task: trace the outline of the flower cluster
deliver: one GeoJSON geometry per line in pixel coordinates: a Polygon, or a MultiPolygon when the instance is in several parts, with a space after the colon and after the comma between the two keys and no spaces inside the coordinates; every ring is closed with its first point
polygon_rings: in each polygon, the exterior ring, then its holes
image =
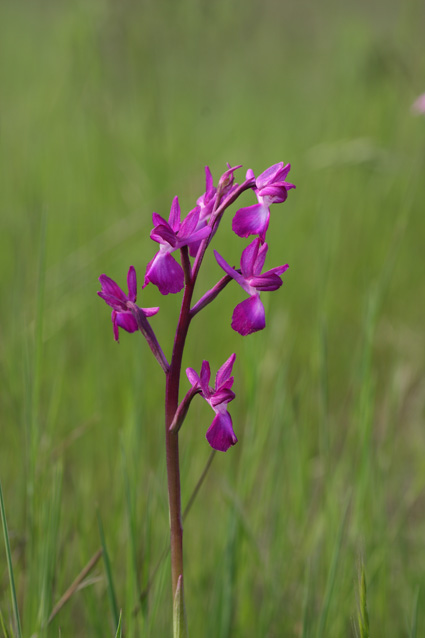
{"type": "MultiPolygon", "coordinates": [[[[103,274],[100,278],[102,289],[98,294],[111,307],[114,338],[118,340],[118,328],[131,332],[140,329],[165,372],[178,385],[183,347],[189,324],[196,314],[215,299],[224,287],[234,279],[249,297],[234,307],[231,325],[235,331],[244,336],[264,329],[266,324],[264,307],[260,298],[262,292],[277,290],[282,284],[281,276],[289,268],[287,264],[263,271],[268,249],[266,234],[269,226],[271,205],[284,202],[294,185],[286,180],[291,166],[281,162],[268,168],[256,178],[251,168],[247,171],[245,181],[239,186],[234,180],[234,171],[240,167],[229,166],[215,188],[209,167],[205,168],[206,182],[205,192],[197,199],[196,206],[182,220],[178,197],[173,200],[168,220],[153,212],[153,228],[150,234],[151,239],[159,244],[159,249],[146,267],[143,289],[150,283],[156,286],[162,295],[175,294],[184,290],[180,316],[175,342],[181,349],[169,365],[147,319],[157,313],[160,308],[142,308],[136,305],[137,284],[135,270],[131,265],[128,275],[128,295],[111,279],[103,274]],[[192,306],[192,298],[198,273],[206,251],[217,230],[225,210],[245,191],[253,189],[257,199],[256,204],[238,209],[233,217],[232,230],[241,238],[256,236],[242,251],[239,269],[234,268],[215,250],[214,255],[225,276],[192,306]],[[180,263],[172,254],[180,251],[180,263]]],[[[186,372],[192,387],[178,407],[173,407],[174,415],[169,431],[178,431],[185,417],[191,400],[196,394],[200,394],[216,414],[205,436],[215,450],[225,451],[237,442],[227,405],[234,399],[232,369],[235,358],[234,353],[218,371],[214,388],[209,387],[210,375],[209,363],[204,359],[199,376],[191,367],[186,372]]]]}
{"type": "Polygon", "coordinates": [[[226,362],[221,367],[216,374],[215,385],[213,389],[209,385],[211,373],[208,361],[203,361],[200,374],[199,376],[193,368],[186,368],[186,374],[194,392],[200,390],[201,395],[215,412],[215,416],[206,434],[207,439],[212,448],[221,451],[227,451],[228,448],[236,443],[237,439],[233,431],[232,420],[230,415],[227,409],[227,405],[236,397],[231,388],[235,379],[231,374],[236,355],[232,354],[226,362]]]}

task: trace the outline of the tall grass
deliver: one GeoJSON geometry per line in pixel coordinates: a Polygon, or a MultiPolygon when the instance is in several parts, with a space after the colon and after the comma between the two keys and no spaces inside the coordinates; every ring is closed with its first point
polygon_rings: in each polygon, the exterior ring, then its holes
{"type": "MultiPolygon", "coordinates": [[[[230,285],[191,328],[184,364],[198,369],[206,357],[216,369],[231,352],[237,352],[232,416],[239,444],[225,455],[217,454],[185,521],[186,601],[191,636],[355,636],[358,607],[357,566],[360,553],[367,568],[367,606],[371,629],[383,636],[422,635],[424,627],[421,587],[425,570],[423,500],[425,484],[423,278],[425,119],[410,115],[410,103],[425,87],[420,2],[386,4],[385,15],[378,3],[285,5],[273,2],[145,2],[94,0],[71,3],[15,3],[7,1],[0,5],[1,167],[0,299],[1,333],[0,469],[10,550],[0,553],[0,633],[18,636],[17,613],[22,623],[22,635],[158,636],[171,634],[169,558],[159,561],[169,540],[163,445],[163,380],[142,340],[125,334],[116,346],[107,312],[94,293],[102,271],[123,283],[129,265],[134,263],[140,279],[155,249],[149,238],[152,210],[165,215],[175,194],[187,211],[204,189],[203,165],[208,163],[217,177],[227,161],[260,171],[279,159],[292,162],[291,177],[297,186],[282,210],[272,211],[269,266],[290,263],[281,291],[265,297],[267,330],[244,340],[229,328],[236,292],[230,285]],[[17,593],[11,606],[8,563],[12,563],[17,593]],[[103,561],[90,562],[103,545],[103,561]],[[102,522],[103,542],[99,533],[96,509],[102,522]]],[[[188,502],[210,456],[205,434],[210,414],[196,401],[181,434],[184,504],[188,502]]],[[[140,293],[144,305],[162,306],[152,323],[168,353],[179,307],[172,295],[160,299],[150,286],[140,293]]],[[[225,258],[236,264],[240,245],[232,236],[229,217],[213,241],[225,258]]],[[[207,260],[197,295],[221,275],[213,259],[207,260]]]]}

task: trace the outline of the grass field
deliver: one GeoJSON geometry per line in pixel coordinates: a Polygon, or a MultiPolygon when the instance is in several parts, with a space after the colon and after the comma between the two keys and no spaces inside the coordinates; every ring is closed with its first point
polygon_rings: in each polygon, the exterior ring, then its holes
{"type": "MultiPolygon", "coordinates": [[[[97,296],[99,274],[106,273],[123,285],[130,263],[141,275],[156,249],[149,237],[152,210],[166,216],[175,194],[187,212],[204,189],[204,164],[209,164],[217,180],[227,161],[259,172],[280,160],[292,163],[290,178],[297,186],[283,206],[272,207],[268,265],[291,264],[280,291],[264,295],[268,328],[244,339],[230,329],[231,311],[244,294],[230,285],[191,327],[184,363],[198,369],[204,357],[214,370],[236,351],[233,421],[239,444],[216,457],[185,523],[186,599],[190,636],[326,638],[369,635],[361,613],[367,603],[371,637],[419,638],[425,634],[425,384],[424,285],[425,117],[411,115],[411,103],[425,90],[424,9],[420,0],[387,3],[239,1],[154,0],[113,2],[108,0],[11,2],[0,3],[0,329],[0,473],[11,553],[0,544],[0,636],[19,636],[6,559],[11,556],[22,633],[25,637],[78,636],[90,638],[114,636],[120,609],[125,637],[171,636],[170,559],[164,559],[140,608],[138,602],[169,539],[163,432],[163,375],[141,337],[125,334],[114,344],[108,309],[97,296]],[[47,623],[53,607],[101,545],[100,520],[110,565],[100,559],[55,618],[47,623]]],[[[195,401],[181,434],[183,504],[187,502],[211,452],[204,435],[211,420],[208,405],[195,401]]],[[[143,306],[161,305],[152,323],[168,356],[170,352],[180,301],[149,286],[143,293],[143,306]]],[[[239,259],[241,242],[231,233],[231,215],[227,215],[213,244],[230,261],[239,259]]],[[[199,295],[222,274],[210,253],[201,278],[199,295]]]]}

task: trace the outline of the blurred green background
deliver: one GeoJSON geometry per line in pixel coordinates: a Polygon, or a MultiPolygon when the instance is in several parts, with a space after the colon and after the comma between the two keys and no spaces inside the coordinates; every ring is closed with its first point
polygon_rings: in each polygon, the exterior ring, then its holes
{"type": "MultiPolygon", "coordinates": [[[[424,5],[420,2],[305,2],[194,0],[3,2],[0,6],[0,326],[0,467],[23,636],[115,636],[116,610],[122,609],[125,636],[170,636],[171,602],[168,559],[161,564],[140,610],[137,603],[169,538],[163,436],[163,374],[141,338],[123,333],[119,347],[113,340],[109,311],[96,294],[103,271],[124,285],[129,264],[135,265],[141,283],[145,267],[157,248],[149,238],[152,210],[167,217],[172,198],[178,193],[183,211],[189,211],[204,188],[204,164],[209,164],[217,181],[227,162],[253,168],[257,175],[276,161],[292,162],[290,178],[297,186],[284,205],[272,207],[268,267],[290,263],[281,290],[264,296],[268,329],[244,339],[230,329],[231,311],[243,291],[230,287],[192,323],[184,364],[198,368],[205,357],[215,371],[232,352],[237,353],[232,414],[239,445],[216,458],[185,524],[186,597],[190,635],[210,637],[364,636],[356,618],[362,597],[357,578],[364,564],[372,636],[421,636],[425,631],[423,582],[425,573],[424,289],[425,116],[412,116],[410,105],[425,88],[424,5]],[[109,579],[101,560],[50,624],[45,624],[56,602],[101,545],[96,510],[102,519],[111,567],[109,579]],[[114,583],[116,609],[107,593],[114,583]]],[[[195,401],[181,434],[183,503],[187,502],[210,454],[204,435],[212,417],[207,405],[195,401]]],[[[151,323],[169,356],[179,307],[179,296],[163,297],[149,286],[138,301],[162,307],[151,323]]],[[[0,605],[4,636],[15,635],[4,546],[0,549],[0,605]]],[[[230,263],[237,263],[244,242],[232,235],[230,210],[213,243],[230,263]]],[[[198,296],[222,275],[211,253],[199,281],[198,296]]],[[[243,205],[256,201],[247,193],[243,205]]]]}

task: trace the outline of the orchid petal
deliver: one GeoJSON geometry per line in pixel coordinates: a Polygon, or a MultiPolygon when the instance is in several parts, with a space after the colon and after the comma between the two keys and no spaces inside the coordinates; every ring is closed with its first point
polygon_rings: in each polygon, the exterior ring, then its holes
{"type": "Polygon", "coordinates": [[[218,370],[216,376],[216,388],[220,387],[224,382],[228,380],[232,372],[232,369],[236,358],[236,354],[234,352],[228,359],[218,370]]]}
{"type": "Polygon", "coordinates": [[[130,333],[132,333],[138,330],[138,327],[136,319],[130,311],[126,312],[117,313],[115,320],[117,325],[125,330],[130,333]]]}
{"type": "Polygon", "coordinates": [[[190,239],[190,244],[192,244],[192,242],[196,243],[208,237],[211,233],[211,228],[210,226],[206,226],[201,228],[200,228],[195,232],[192,235],[190,239]]]}
{"type": "Polygon", "coordinates": [[[233,385],[234,381],[234,377],[232,376],[231,376],[219,386],[216,385],[216,386],[220,391],[226,389],[231,389],[233,385]]]}
{"type": "Polygon", "coordinates": [[[189,249],[189,255],[195,258],[199,248],[202,240],[210,234],[211,230],[207,224],[206,220],[202,220],[198,222],[200,227],[198,229],[193,235],[188,245],[189,249]],[[201,231],[205,232],[205,236],[200,232],[201,231]]]}
{"type": "Polygon", "coordinates": [[[267,198],[267,202],[271,204],[274,203],[283,203],[287,198],[287,190],[284,185],[280,184],[272,184],[258,190],[258,196],[262,198],[267,198]]]}
{"type": "Polygon", "coordinates": [[[264,187],[273,183],[279,182],[283,182],[290,170],[291,166],[290,164],[283,165],[283,161],[270,167],[260,174],[256,181],[256,185],[258,189],[262,189],[264,187]]]}
{"type": "Polygon", "coordinates": [[[170,211],[169,220],[169,224],[174,232],[178,232],[180,225],[180,208],[179,203],[177,195],[173,200],[170,211]]]}
{"type": "Polygon", "coordinates": [[[172,247],[175,247],[177,243],[176,233],[168,225],[158,225],[151,231],[150,236],[151,239],[161,244],[168,244],[172,247]]]}
{"type": "Polygon", "coordinates": [[[214,187],[213,186],[213,178],[209,166],[205,166],[206,187],[206,193],[208,193],[212,191],[214,187]]]}
{"type": "Polygon", "coordinates": [[[142,308],[142,310],[146,317],[155,316],[153,315],[157,314],[160,308],[158,307],[149,307],[147,308],[142,308]]]}
{"type": "Polygon", "coordinates": [[[250,291],[249,286],[243,276],[230,266],[216,250],[214,250],[214,254],[218,263],[225,272],[230,276],[250,295],[250,291]]]}
{"type": "Polygon", "coordinates": [[[200,380],[199,376],[196,371],[192,368],[191,369],[190,367],[186,369],[186,374],[188,379],[192,386],[193,387],[200,385],[200,380]]]}
{"type": "Polygon", "coordinates": [[[260,202],[260,203],[247,207],[239,209],[236,213],[232,221],[232,229],[239,237],[246,237],[257,234],[264,240],[265,234],[268,227],[270,215],[269,208],[260,202]]]}
{"type": "Polygon", "coordinates": [[[127,306],[126,301],[122,301],[116,297],[105,293],[101,291],[98,291],[97,294],[111,307],[118,312],[127,310],[127,306]]]}
{"type": "Polygon", "coordinates": [[[197,199],[197,203],[200,207],[200,216],[201,220],[208,219],[213,209],[215,201],[216,194],[216,190],[213,185],[213,180],[211,172],[208,166],[205,167],[206,185],[206,192],[197,199]]]}
{"type": "Polygon", "coordinates": [[[200,375],[200,383],[203,394],[205,399],[210,394],[209,387],[209,383],[211,374],[210,369],[209,362],[205,360],[202,363],[200,375]]]}
{"type": "Polygon", "coordinates": [[[102,274],[99,278],[102,288],[102,292],[124,302],[127,302],[127,297],[121,288],[111,278],[104,274],[102,274]]]}
{"type": "Polygon", "coordinates": [[[268,250],[268,246],[267,242],[264,242],[260,248],[257,255],[254,265],[253,270],[253,274],[256,276],[260,274],[263,268],[265,260],[268,250]]]}
{"type": "Polygon", "coordinates": [[[216,194],[216,189],[213,189],[210,193],[206,193],[196,200],[200,208],[200,220],[208,220],[213,210],[215,204],[216,194]]]}
{"type": "Polygon", "coordinates": [[[289,265],[288,264],[273,268],[263,273],[263,275],[276,274],[280,276],[281,275],[289,268],[289,265]]]}
{"type": "Polygon", "coordinates": [[[256,262],[259,249],[260,245],[260,240],[261,239],[257,238],[247,246],[243,251],[241,257],[241,269],[243,277],[247,279],[254,274],[254,265],[256,262]]]}
{"type": "Polygon", "coordinates": [[[188,238],[195,232],[199,219],[200,212],[200,208],[198,206],[190,212],[188,214],[182,223],[178,235],[180,239],[184,239],[188,238]]]}
{"type": "Polygon", "coordinates": [[[255,175],[252,169],[248,169],[246,173],[246,180],[253,180],[255,183],[255,175]]]}
{"type": "Polygon", "coordinates": [[[283,169],[283,161],[273,165],[268,168],[260,174],[256,180],[256,185],[258,189],[260,189],[276,180],[276,178],[283,169]]]}
{"type": "Polygon", "coordinates": [[[264,274],[254,277],[249,280],[250,285],[254,288],[259,291],[272,291],[276,290],[281,287],[282,281],[278,275],[273,273],[269,274],[264,273],[264,274]]]}
{"type": "Polygon", "coordinates": [[[260,299],[259,295],[253,295],[236,306],[233,313],[231,326],[235,331],[244,336],[254,333],[265,328],[265,314],[264,307],[260,299]]]}
{"type": "Polygon", "coordinates": [[[167,220],[160,215],[154,212],[152,213],[152,217],[153,225],[156,226],[162,225],[166,226],[169,226],[169,224],[167,220]]]}
{"type": "Polygon", "coordinates": [[[292,189],[296,189],[296,186],[293,184],[289,182],[284,181],[280,183],[285,187],[285,189],[288,191],[292,189]]]}
{"type": "Polygon", "coordinates": [[[227,388],[223,388],[216,391],[211,398],[209,402],[212,408],[214,409],[218,406],[222,404],[227,404],[232,401],[233,401],[236,395],[231,389],[227,388]]]}
{"type": "Polygon", "coordinates": [[[224,452],[237,443],[237,438],[233,430],[231,415],[227,412],[217,414],[214,419],[206,434],[207,441],[213,449],[224,452]]]}
{"type": "Polygon", "coordinates": [[[145,286],[150,282],[157,286],[162,295],[166,295],[170,293],[174,294],[180,292],[184,285],[184,273],[182,268],[172,256],[168,253],[164,253],[158,252],[152,261],[147,266],[145,277],[145,286]]]}
{"type": "Polygon", "coordinates": [[[278,174],[278,180],[279,182],[284,181],[290,171],[291,167],[291,163],[287,163],[278,174]]]}

